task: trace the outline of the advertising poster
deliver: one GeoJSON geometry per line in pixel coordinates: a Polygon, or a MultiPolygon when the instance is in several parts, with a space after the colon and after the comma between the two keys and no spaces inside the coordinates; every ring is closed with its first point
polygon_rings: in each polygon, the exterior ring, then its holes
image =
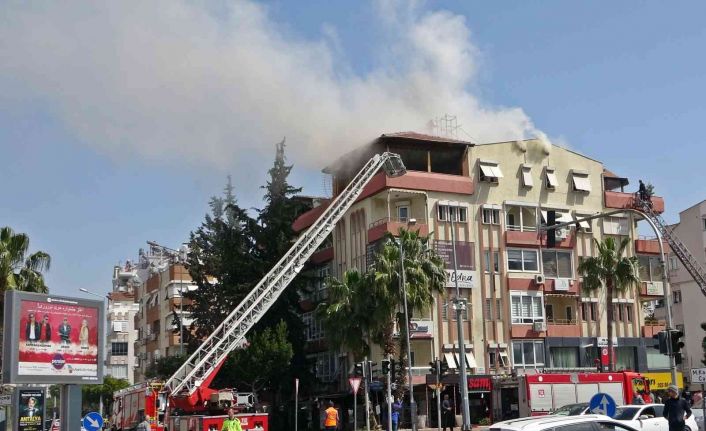
{"type": "Polygon", "coordinates": [[[476,285],[477,271],[475,271],[474,258],[474,242],[456,241],[456,249],[457,271],[453,272],[453,241],[435,240],[434,243],[435,250],[440,257],[444,260],[446,269],[447,277],[446,287],[455,287],[457,277],[460,288],[474,288],[476,285]]]}
{"type": "Polygon", "coordinates": [[[19,325],[14,327],[19,331],[19,341],[18,376],[68,376],[85,377],[89,380],[98,377],[98,309],[56,300],[44,302],[22,299],[20,303],[19,325]]]}
{"type": "Polygon", "coordinates": [[[17,431],[43,431],[44,417],[44,408],[45,394],[43,389],[20,389],[18,395],[19,403],[17,412],[18,414],[17,431]]]}

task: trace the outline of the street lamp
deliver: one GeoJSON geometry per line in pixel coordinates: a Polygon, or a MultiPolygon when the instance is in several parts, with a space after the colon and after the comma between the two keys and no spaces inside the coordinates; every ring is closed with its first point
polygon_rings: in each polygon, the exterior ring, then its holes
{"type": "MultiPolygon", "coordinates": [[[[407,360],[408,364],[407,370],[408,374],[408,388],[410,396],[410,414],[412,425],[412,430],[417,431],[417,417],[416,404],[413,393],[413,388],[412,373],[410,332],[409,334],[410,323],[408,310],[406,286],[406,281],[404,265],[404,251],[401,237],[396,241],[400,251],[400,266],[401,270],[400,283],[401,284],[400,288],[403,294],[404,314],[406,329],[407,360]]],[[[411,217],[408,221],[408,226],[414,226],[417,220],[411,217]]]]}

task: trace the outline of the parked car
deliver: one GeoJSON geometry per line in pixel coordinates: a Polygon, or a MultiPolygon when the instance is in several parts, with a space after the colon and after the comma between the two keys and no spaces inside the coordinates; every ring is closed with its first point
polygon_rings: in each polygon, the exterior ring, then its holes
{"type": "MultiPolygon", "coordinates": [[[[664,405],[660,404],[647,404],[645,405],[631,405],[621,406],[616,409],[616,413],[613,417],[614,419],[627,424],[637,429],[642,429],[654,431],[669,431],[668,421],[663,417],[664,405]]],[[[693,414],[685,423],[686,426],[684,431],[698,431],[698,427],[693,414]]]]}
{"type": "Polygon", "coordinates": [[[551,413],[552,415],[561,416],[571,416],[584,415],[589,413],[589,403],[577,403],[573,404],[568,404],[563,406],[551,413]]]}
{"type": "Polygon", "coordinates": [[[564,416],[549,415],[538,417],[529,417],[505,421],[494,424],[490,427],[490,431],[599,431],[638,431],[638,429],[605,416],[599,415],[588,414],[586,415],[564,416]]]}

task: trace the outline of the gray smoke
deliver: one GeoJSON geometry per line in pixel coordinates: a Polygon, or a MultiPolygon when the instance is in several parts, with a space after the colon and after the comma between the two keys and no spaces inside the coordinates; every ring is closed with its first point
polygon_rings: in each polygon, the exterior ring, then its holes
{"type": "Polygon", "coordinates": [[[381,60],[372,71],[356,74],[339,46],[335,27],[323,24],[320,38],[310,39],[299,37],[273,21],[266,6],[247,0],[215,4],[179,0],[131,2],[28,2],[4,3],[0,23],[0,107],[42,106],[82,143],[112,156],[166,160],[186,160],[219,168],[239,166],[244,151],[271,156],[273,144],[286,135],[292,161],[314,167],[387,131],[422,130],[430,119],[444,113],[456,114],[466,130],[481,142],[523,139],[538,133],[523,109],[488,106],[469,90],[475,79],[479,55],[464,17],[445,11],[426,11],[408,3],[380,1],[376,6],[386,39],[379,42],[381,60]]]}

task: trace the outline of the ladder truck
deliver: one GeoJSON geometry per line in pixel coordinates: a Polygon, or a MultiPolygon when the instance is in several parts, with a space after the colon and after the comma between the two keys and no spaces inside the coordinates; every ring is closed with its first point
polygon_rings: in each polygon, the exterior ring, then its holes
{"type": "MultiPolygon", "coordinates": [[[[156,406],[156,414],[148,418],[154,430],[163,431],[166,424],[169,431],[180,430],[181,418],[189,421],[185,429],[207,431],[213,426],[220,428],[224,416],[207,416],[219,406],[222,413],[229,407],[238,405],[238,394],[232,391],[213,389],[209,387],[229,353],[243,344],[247,333],[264,315],[304,266],[307,261],[333,230],[337,223],[360,196],[364,188],[381,169],[390,177],[405,175],[406,169],[399,154],[386,152],[373,156],[353,178],[343,191],[337,195],[315,222],[302,234],[288,251],[242,301],[202,343],[169,379],[162,383],[158,399],[153,400],[156,406]]],[[[243,429],[267,429],[267,421],[250,420],[241,418],[243,429]]],[[[127,431],[133,424],[126,424],[121,426],[127,431]]]]}

